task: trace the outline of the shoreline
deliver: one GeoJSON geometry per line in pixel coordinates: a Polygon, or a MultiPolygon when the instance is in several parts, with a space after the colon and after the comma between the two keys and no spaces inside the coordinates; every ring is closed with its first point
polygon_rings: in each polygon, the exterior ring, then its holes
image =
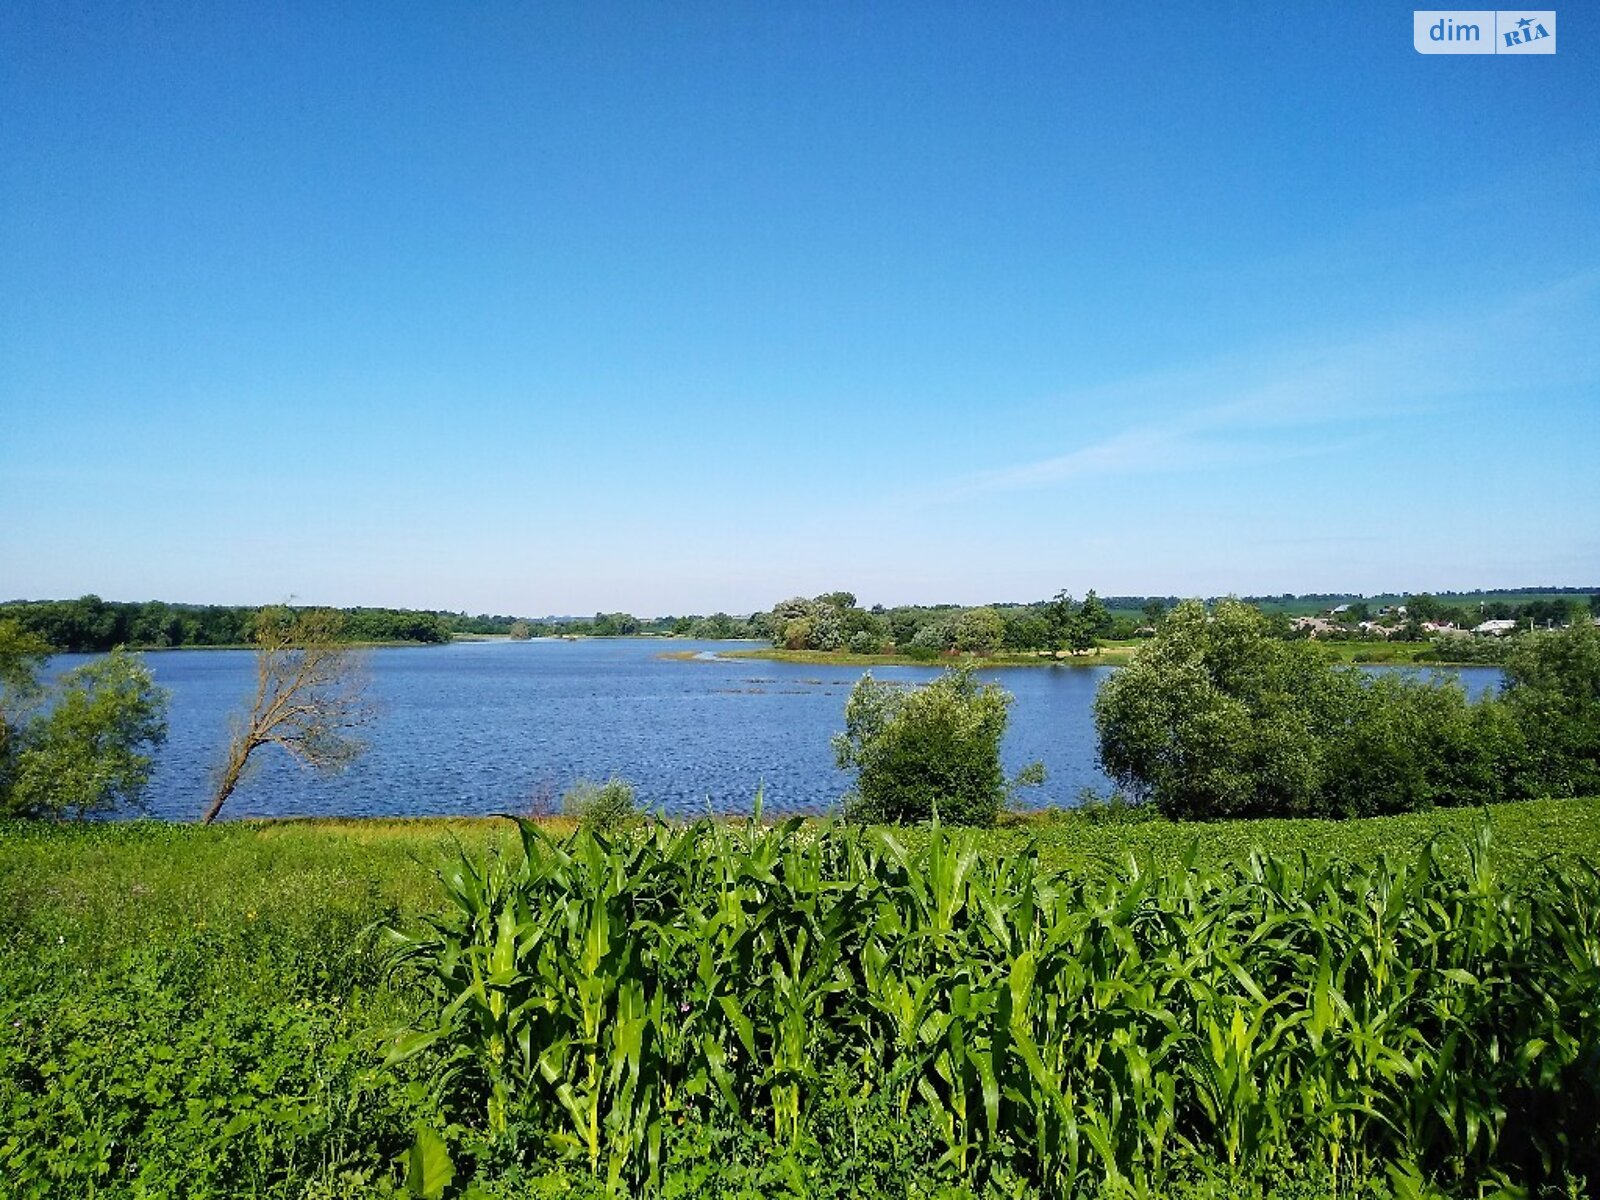
{"type": "MultiPolygon", "coordinates": [[[[986,656],[969,653],[944,654],[930,660],[897,654],[862,654],[846,651],[786,650],[777,648],[715,652],[714,659],[731,661],[760,660],[822,666],[876,666],[940,668],[969,664],[979,669],[1068,667],[1073,668],[1126,665],[1136,652],[1133,648],[1109,647],[1101,650],[1075,654],[1063,651],[1059,657],[1048,652],[1009,653],[986,656]]],[[[682,661],[693,661],[700,656],[691,652],[661,656],[682,661]]]]}
{"type": "MultiPolygon", "coordinates": [[[[990,656],[971,654],[942,655],[930,660],[895,654],[859,654],[848,651],[788,650],[773,648],[714,652],[709,658],[702,652],[688,651],[666,652],[656,657],[675,661],[762,660],[821,666],[947,667],[967,663],[981,670],[1017,668],[1063,667],[1072,668],[1125,666],[1133,660],[1143,645],[1117,644],[1082,653],[1050,652],[1007,653],[990,656]]],[[[1328,647],[1340,665],[1410,667],[1420,669],[1481,667],[1500,670],[1503,664],[1418,658],[1432,647],[1427,643],[1346,642],[1342,643],[1317,643],[1328,647]]]]}
{"type": "MultiPolygon", "coordinates": [[[[1131,805],[1121,810],[1075,804],[1003,808],[993,826],[949,826],[978,835],[1049,835],[1070,828],[1092,828],[1109,838],[1147,840],[1172,845],[1170,833],[1221,839],[1234,830],[1261,834],[1306,832],[1330,835],[1332,841],[1367,830],[1396,830],[1475,824],[1482,815],[1526,818],[1559,846],[1569,839],[1549,828],[1553,818],[1568,817],[1594,841],[1592,817],[1600,814],[1600,795],[1498,801],[1487,805],[1447,804],[1424,810],[1353,817],[1284,815],[1205,819],[1166,817],[1153,808],[1131,805]]],[[[203,838],[251,835],[266,838],[303,835],[326,836],[364,843],[464,835],[516,839],[515,821],[526,821],[554,837],[576,832],[580,821],[570,814],[505,811],[500,813],[384,815],[293,814],[223,818],[211,825],[138,814],[118,818],[57,821],[46,818],[0,817],[0,835],[133,838],[182,830],[203,838]]],[[[689,818],[640,812],[633,824],[642,827],[656,823],[679,830],[699,825],[777,827],[797,818],[811,826],[850,825],[842,817],[824,812],[756,814],[727,812],[689,818]]],[[[861,826],[904,831],[926,831],[932,822],[861,826]]],[[[0,836],[0,858],[11,842],[0,836]]]]}
{"type": "MultiPolygon", "coordinates": [[[[1149,640],[1116,643],[1083,652],[1057,651],[1003,652],[988,656],[972,653],[942,654],[930,660],[898,654],[861,654],[849,651],[789,650],[770,646],[736,649],[694,650],[664,650],[655,656],[658,660],[691,662],[759,660],[818,666],[943,668],[966,663],[978,669],[1119,667],[1129,664],[1149,640]]],[[[1502,663],[1419,657],[1432,649],[1429,642],[1344,641],[1315,643],[1326,648],[1341,665],[1429,668],[1502,668],[1502,663]]],[[[409,640],[340,642],[351,650],[440,648],[458,644],[529,642],[598,642],[638,640],[667,643],[685,641],[749,647],[751,639],[694,639],[672,635],[551,635],[515,640],[504,634],[457,634],[448,643],[409,640]]],[[[128,644],[121,647],[133,653],[252,651],[258,648],[250,643],[170,646],[128,644]]],[[[108,650],[51,650],[49,657],[69,654],[100,655],[108,650]]]]}

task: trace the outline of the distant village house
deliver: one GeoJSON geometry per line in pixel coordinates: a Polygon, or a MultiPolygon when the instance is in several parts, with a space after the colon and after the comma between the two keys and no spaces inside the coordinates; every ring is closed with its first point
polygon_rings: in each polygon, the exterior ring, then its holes
{"type": "Polygon", "coordinates": [[[1511,619],[1493,619],[1484,622],[1473,628],[1472,632],[1478,635],[1498,637],[1515,631],[1518,623],[1511,619]]]}

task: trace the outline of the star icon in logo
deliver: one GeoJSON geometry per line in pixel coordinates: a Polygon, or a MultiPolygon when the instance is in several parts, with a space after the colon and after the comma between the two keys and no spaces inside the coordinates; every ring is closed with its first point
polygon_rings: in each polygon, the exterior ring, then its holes
{"type": "Polygon", "coordinates": [[[1523,17],[1517,22],[1518,26],[1525,30],[1529,25],[1533,24],[1531,18],[1523,17]]]}

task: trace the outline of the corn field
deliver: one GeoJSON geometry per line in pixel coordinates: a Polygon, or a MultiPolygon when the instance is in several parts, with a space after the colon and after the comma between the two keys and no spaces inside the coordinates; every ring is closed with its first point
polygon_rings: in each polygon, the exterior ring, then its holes
{"type": "Polygon", "coordinates": [[[620,1192],[646,1191],[660,1168],[664,1129],[687,1120],[759,1125],[779,1146],[804,1138],[823,1072],[841,1070],[900,1114],[931,1113],[951,1176],[980,1182],[998,1150],[1045,1194],[1154,1195],[1183,1163],[1201,1159],[1244,1174],[1315,1162],[1333,1179],[1384,1176],[1401,1196],[1600,1182],[1600,876],[1588,863],[1549,863],[1508,877],[1498,871],[1486,824],[1475,840],[1442,839],[1370,861],[1254,856],[1225,870],[1160,869],[1139,858],[1062,876],[1041,869],[1036,849],[994,855],[971,833],[853,829],[791,822],[777,827],[658,824],[613,838],[583,831],[560,841],[523,822],[521,859],[460,857],[441,873],[452,907],[426,929],[387,932],[399,961],[424,973],[440,996],[437,1023],[401,1038],[391,1056],[436,1055],[445,1089],[490,1136],[537,1128],[546,1152],[568,1157],[620,1192]]]}

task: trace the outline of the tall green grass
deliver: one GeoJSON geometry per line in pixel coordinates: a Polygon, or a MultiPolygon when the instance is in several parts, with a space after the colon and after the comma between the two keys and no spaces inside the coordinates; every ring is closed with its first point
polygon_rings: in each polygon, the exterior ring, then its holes
{"type": "Polygon", "coordinates": [[[1397,1195],[1509,1186],[1573,1186],[1600,1173],[1600,880],[1590,864],[1570,861],[1502,871],[1486,822],[1467,837],[1435,837],[1414,853],[1349,860],[1317,854],[1249,856],[1229,865],[1200,866],[1196,848],[1161,870],[1149,854],[1069,876],[1045,869],[1036,844],[992,855],[975,836],[935,829],[912,846],[895,834],[790,823],[776,828],[660,825],[615,840],[584,831],[559,841],[522,822],[522,855],[498,859],[461,854],[442,877],[452,907],[420,928],[390,929],[393,953],[432,980],[436,1014],[393,1047],[393,1063],[421,1055],[436,1064],[445,1107],[493,1141],[566,1158],[590,1178],[623,1193],[660,1181],[664,1147],[682,1126],[746,1129],[795,1152],[824,1135],[841,1077],[886,1120],[931,1124],[946,1172],[977,1187],[1005,1178],[1044,1194],[1156,1195],[1203,1163],[1241,1181],[1314,1167],[1335,1191],[1342,1180],[1388,1178],[1397,1195]]]}

